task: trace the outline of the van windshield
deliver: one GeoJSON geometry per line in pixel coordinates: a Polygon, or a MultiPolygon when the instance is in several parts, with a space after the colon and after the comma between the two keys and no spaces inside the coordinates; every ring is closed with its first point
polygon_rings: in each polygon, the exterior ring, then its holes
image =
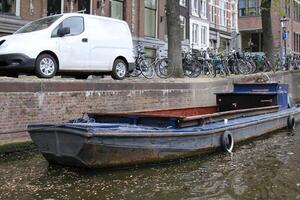
{"type": "Polygon", "coordinates": [[[29,23],[24,26],[16,32],[14,33],[16,34],[21,33],[25,33],[37,31],[45,29],[51,26],[55,21],[59,19],[62,15],[56,15],[49,17],[40,19],[29,23]]]}

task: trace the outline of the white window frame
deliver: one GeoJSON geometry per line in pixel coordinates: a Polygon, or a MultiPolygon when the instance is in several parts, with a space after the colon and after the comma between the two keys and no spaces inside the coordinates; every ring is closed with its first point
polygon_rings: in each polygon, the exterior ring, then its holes
{"type": "Polygon", "coordinates": [[[197,46],[200,44],[199,41],[200,43],[199,38],[199,26],[200,28],[199,24],[195,23],[192,23],[192,43],[193,45],[197,45],[197,46]]]}
{"type": "Polygon", "coordinates": [[[180,15],[180,26],[183,26],[184,28],[183,33],[183,37],[182,35],[184,41],[185,40],[187,39],[187,33],[186,35],[187,29],[187,18],[184,16],[180,15]],[[182,22],[184,23],[181,23],[182,22]]]}
{"type": "Polygon", "coordinates": [[[21,0],[16,0],[16,16],[20,16],[21,8],[21,4],[20,6],[21,0]]]}
{"type": "Polygon", "coordinates": [[[203,26],[202,24],[201,29],[200,34],[201,32],[200,36],[201,40],[201,44],[202,46],[206,46],[207,44],[207,30],[208,30],[207,26],[203,26]]]}
{"type": "Polygon", "coordinates": [[[200,0],[200,14],[201,18],[202,18],[206,19],[207,17],[207,1],[205,0],[200,0]]]}
{"type": "Polygon", "coordinates": [[[210,19],[211,23],[215,24],[216,22],[216,17],[215,6],[211,5],[210,6],[209,12],[210,14],[210,19]]]}
{"type": "Polygon", "coordinates": [[[199,0],[192,0],[192,5],[191,7],[192,11],[192,15],[197,16],[199,16],[199,9],[200,5],[199,7],[200,3],[199,5],[199,0]],[[196,8],[195,6],[196,4],[196,8]]]}
{"type": "MultiPolygon", "coordinates": [[[[158,30],[159,32],[158,28],[159,29],[158,25],[159,11],[159,0],[156,0],[156,6],[155,19],[156,17],[155,22],[155,34],[154,38],[158,38],[158,33],[159,35],[158,30]]],[[[147,36],[144,34],[145,37],[149,37],[152,38],[152,36],[147,36]]],[[[145,7],[144,8],[145,10],[145,7]]],[[[145,16],[145,13],[144,14],[145,16]]]]}
{"type": "MultiPolygon", "coordinates": [[[[21,0],[15,0],[15,13],[11,13],[7,15],[11,15],[18,16],[19,17],[21,13],[20,14],[21,10],[21,0]]],[[[1,15],[6,15],[6,13],[1,13],[1,15]]]]}

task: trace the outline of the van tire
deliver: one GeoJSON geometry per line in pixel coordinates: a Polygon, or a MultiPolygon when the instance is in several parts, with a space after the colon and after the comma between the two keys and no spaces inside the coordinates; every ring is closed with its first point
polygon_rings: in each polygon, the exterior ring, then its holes
{"type": "Polygon", "coordinates": [[[114,62],[112,71],[111,75],[113,79],[119,80],[123,80],[126,77],[127,73],[128,70],[127,65],[122,59],[116,59],[114,62]]]}
{"type": "Polygon", "coordinates": [[[56,59],[52,56],[48,54],[42,54],[40,55],[39,55],[36,61],[35,66],[35,72],[37,77],[42,78],[51,78],[55,76],[57,72],[58,68],[58,65],[56,59]]]}

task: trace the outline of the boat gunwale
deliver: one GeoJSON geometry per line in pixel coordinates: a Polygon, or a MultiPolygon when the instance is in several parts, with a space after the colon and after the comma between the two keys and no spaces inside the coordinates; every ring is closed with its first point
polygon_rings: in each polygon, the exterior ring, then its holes
{"type": "Polygon", "coordinates": [[[162,132],[158,134],[148,133],[142,133],[134,132],[136,133],[126,132],[110,132],[100,133],[96,131],[98,130],[94,130],[87,128],[81,128],[73,126],[69,124],[62,124],[55,126],[47,125],[45,128],[45,125],[32,125],[28,126],[29,132],[36,132],[40,130],[46,131],[53,131],[57,132],[58,131],[70,134],[75,133],[79,135],[87,138],[100,137],[106,138],[107,137],[113,137],[126,138],[131,137],[136,138],[141,137],[150,138],[173,137],[181,137],[200,136],[204,136],[216,134],[229,130],[228,131],[240,128],[244,128],[252,125],[265,123],[266,122],[279,119],[284,118],[289,116],[300,115],[300,109],[297,107],[294,108],[298,110],[294,110],[287,113],[283,113],[273,117],[269,118],[262,119],[240,124],[234,125],[229,126],[206,131],[188,132],[187,131],[181,132],[172,132],[170,131],[162,132]]]}
{"type": "Polygon", "coordinates": [[[204,119],[212,117],[220,117],[225,115],[236,114],[245,113],[251,111],[261,111],[266,110],[279,109],[279,106],[269,106],[265,107],[251,108],[245,109],[235,110],[220,112],[218,112],[211,114],[198,115],[194,116],[186,117],[183,119],[181,120],[186,121],[187,121],[199,119],[204,119]]]}

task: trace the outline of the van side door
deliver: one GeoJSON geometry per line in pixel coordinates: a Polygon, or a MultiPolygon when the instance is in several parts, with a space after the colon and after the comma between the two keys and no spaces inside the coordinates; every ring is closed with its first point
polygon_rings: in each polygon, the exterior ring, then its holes
{"type": "Polygon", "coordinates": [[[110,23],[109,24],[110,20],[101,19],[97,18],[90,18],[88,22],[87,23],[87,30],[89,31],[90,35],[90,51],[89,55],[90,65],[91,69],[98,71],[111,71],[112,65],[111,63],[114,58],[114,52],[117,47],[117,43],[116,45],[112,40],[112,36],[116,31],[118,34],[118,30],[115,29],[111,30],[114,25],[114,23],[110,23]]]}
{"type": "Polygon", "coordinates": [[[58,57],[59,59],[59,64],[60,70],[80,70],[84,71],[88,70],[89,62],[89,43],[86,31],[85,30],[85,24],[84,17],[80,16],[72,16],[63,20],[58,27],[55,28],[52,33],[52,38],[57,40],[58,49],[59,53],[58,57]]]}

